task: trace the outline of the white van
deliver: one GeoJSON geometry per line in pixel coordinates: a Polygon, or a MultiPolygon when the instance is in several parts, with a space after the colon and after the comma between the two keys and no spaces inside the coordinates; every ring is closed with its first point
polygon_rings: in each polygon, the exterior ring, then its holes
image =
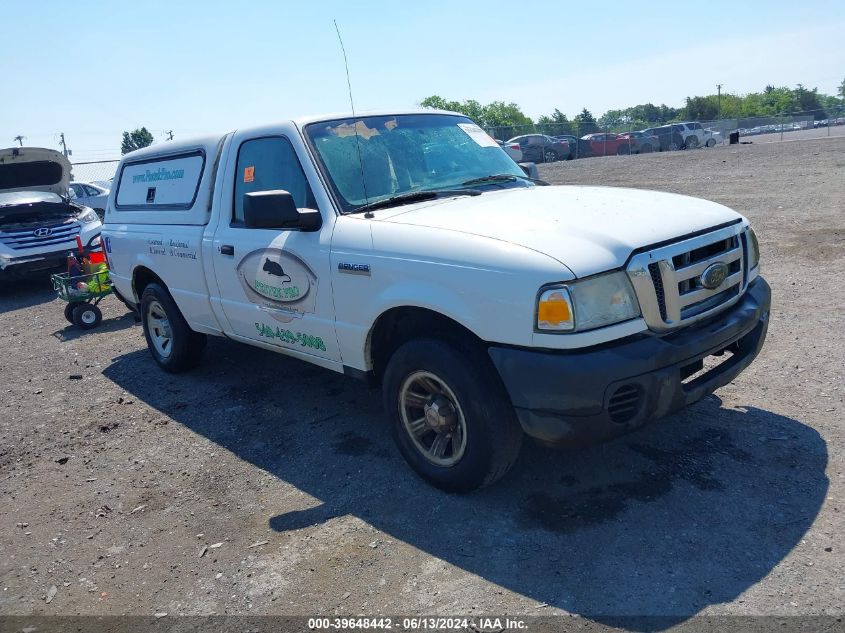
{"type": "Polygon", "coordinates": [[[59,151],[42,148],[16,147],[0,150],[0,280],[66,266],[68,252],[76,248],[77,238],[81,239],[83,247],[89,248],[98,245],[102,225],[94,209],[71,202],[68,192],[71,165],[59,151]]]}
{"type": "Polygon", "coordinates": [[[127,154],[121,161],[106,211],[104,242],[115,287],[140,313],[152,358],[166,371],[182,371],[199,363],[207,335],[220,336],[284,354],[381,385],[391,431],[403,456],[424,479],[447,490],[469,491],[501,478],[516,458],[524,432],[551,445],[599,441],[633,429],[695,401],[735,378],[758,355],[767,331],[771,290],[759,274],[758,243],[746,219],[720,204],[671,194],[603,187],[552,187],[528,177],[483,130],[461,114],[428,110],[351,116],[311,117],[186,141],[169,142],[127,154]],[[703,371],[705,357],[722,361],[703,371]]]}

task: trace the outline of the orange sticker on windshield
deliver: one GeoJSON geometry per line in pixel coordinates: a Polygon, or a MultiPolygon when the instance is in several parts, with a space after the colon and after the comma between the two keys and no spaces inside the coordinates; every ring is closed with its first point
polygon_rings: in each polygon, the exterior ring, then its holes
{"type": "Polygon", "coordinates": [[[243,180],[245,183],[254,182],[254,166],[249,166],[244,168],[244,173],[243,180]]]}

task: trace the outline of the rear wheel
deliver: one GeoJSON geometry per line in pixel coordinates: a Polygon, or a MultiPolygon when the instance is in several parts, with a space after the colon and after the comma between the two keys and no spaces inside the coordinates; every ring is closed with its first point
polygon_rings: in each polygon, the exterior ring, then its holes
{"type": "Polygon", "coordinates": [[[166,371],[174,373],[193,368],[200,362],[206,343],[206,336],[195,332],[190,328],[167,290],[156,283],[150,283],[144,290],[141,297],[141,311],[144,334],[150,351],[155,361],[166,371]]]}
{"type": "Polygon", "coordinates": [[[102,314],[99,308],[95,305],[84,302],[79,302],[74,305],[72,312],[72,322],[79,327],[86,329],[91,329],[96,327],[102,322],[102,314]]]}
{"type": "Polygon", "coordinates": [[[553,150],[546,150],[544,153],[544,160],[546,163],[558,161],[558,153],[553,150]]]}
{"type": "Polygon", "coordinates": [[[76,303],[68,303],[64,308],[64,316],[67,321],[72,324],[74,323],[73,315],[73,311],[76,306],[76,303]]]}
{"type": "Polygon", "coordinates": [[[706,143],[706,147],[711,148],[715,146],[717,144],[716,143],[715,139],[711,138],[712,139],[708,139],[706,143]]]}
{"type": "Polygon", "coordinates": [[[404,458],[421,477],[436,487],[453,492],[468,492],[492,483],[504,476],[516,460],[522,440],[522,432],[509,399],[489,360],[478,351],[471,350],[436,339],[415,339],[404,344],[393,354],[385,370],[383,396],[394,439],[404,458]]]}

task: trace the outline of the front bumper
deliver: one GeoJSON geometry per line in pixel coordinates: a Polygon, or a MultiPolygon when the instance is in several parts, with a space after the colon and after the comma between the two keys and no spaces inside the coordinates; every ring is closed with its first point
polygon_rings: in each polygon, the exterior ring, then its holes
{"type": "MultiPolygon", "coordinates": [[[[67,258],[69,253],[77,251],[77,244],[75,239],[69,239],[66,243],[62,243],[60,249],[53,245],[54,250],[44,251],[39,251],[37,247],[29,250],[36,252],[14,251],[6,251],[0,252],[0,276],[7,277],[15,277],[24,276],[50,270],[67,267],[67,258]]],[[[94,251],[101,248],[93,245],[94,240],[100,236],[100,224],[87,231],[84,226],[79,235],[86,249],[94,251]]]]}
{"type": "Polygon", "coordinates": [[[581,351],[534,351],[521,348],[489,347],[489,353],[509,394],[521,424],[526,433],[546,443],[575,446],[598,442],[627,432],[699,400],[732,380],[752,362],[761,349],[767,332],[771,292],[765,280],[759,276],[748,288],[738,303],[712,318],[661,337],[642,335],[581,351]],[[731,356],[706,372],[688,379],[699,367],[703,358],[731,351],[731,356]]]}
{"type": "Polygon", "coordinates": [[[75,245],[69,247],[62,250],[40,253],[33,255],[27,255],[11,257],[5,256],[0,256],[0,274],[7,276],[22,276],[47,270],[51,270],[67,267],[67,258],[70,251],[75,250],[75,245]]]}

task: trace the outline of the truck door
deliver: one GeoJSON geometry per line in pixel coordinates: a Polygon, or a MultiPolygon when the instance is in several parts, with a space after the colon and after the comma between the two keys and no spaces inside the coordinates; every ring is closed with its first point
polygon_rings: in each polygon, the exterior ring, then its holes
{"type": "Polygon", "coordinates": [[[222,309],[228,322],[227,335],[279,348],[294,355],[303,355],[337,361],[340,357],[335,331],[330,276],[330,242],[335,214],[322,212],[323,226],[316,231],[247,228],[244,223],[243,206],[244,193],[284,189],[292,194],[297,207],[316,209],[317,205],[294,146],[286,136],[245,137],[235,134],[231,150],[237,155],[234,166],[229,162],[220,201],[219,218],[211,249],[222,309]]]}

